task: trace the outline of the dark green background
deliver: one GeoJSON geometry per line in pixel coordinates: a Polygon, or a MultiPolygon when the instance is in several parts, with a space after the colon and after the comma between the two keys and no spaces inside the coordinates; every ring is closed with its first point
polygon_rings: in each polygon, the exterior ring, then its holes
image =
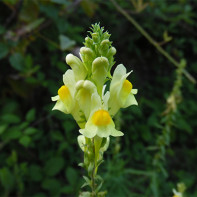
{"type": "MultiPolygon", "coordinates": [[[[111,39],[118,52],[115,57],[116,65],[122,63],[126,66],[128,71],[134,70],[129,79],[139,91],[136,97],[139,103],[139,107],[133,106],[121,111],[121,115],[116,119],[125,135],[119,139],[112,139],[109,150],[104,156],[105,160],[99,172],[105,180],[104,189],[108,189],[108,196],[119,197],[129,196],[134,197],[150,197],[155,196],[155,187],[159,192],[159,197],[172,196],[172,190],[178,182],[184,182],[187,188],[185,196],[197,197],[197,169],[196,165],[197,159],[197,123],[196,119],[197,109],[196,101],[197,97],[196,86],[183,76],[182,100],[174,117],[174,124],[171,130],[171,145],[167,147],[166,160],[163,165],[168,175],[166,178],[161,172],[155,177],[149,176],[149,172],[154,170],[152,163],[155,152],[149,150],[149,146],[154,146],[158,136],[161,132],[162,120],[162,114],[166,106],[166,100],[170,93],[176,77],[175,71],[176,67],[160,54],[137,30],[126,18],[119,13],[110,1],[97,0],[93,1],[87,0],[78,1],[60,0],[1,0],[0,5],[0,125],[0,196],[6,197],[11,196],[24,197],[29,196],[33,197],[62,196],[78,196],[84,172],[78,165],[83,159],[82,153],[77,144],[78,128],[71,116],[57,111],[51,111],[54,104],[51,100],[51,96],[56,96],[58,88],[62,85],[62,76],[69,67],[65,63],[65,55],[71,52],[75,53],[82,44],[91,24],[98,22],[112,34],[111,39]]],[[[171,41],[161,46],[178,61],[183,58],[187,61],[187,70],[197,79],[197,11],[197,2],[190,0],[154,0],[142,1],[146,6],[139,12],[132,2],[140,2],[140,0],[130,1],[116,1],[151,35],[160,43],[164,40],[163,35],[165,31],[172,37],[171,41]]]]}

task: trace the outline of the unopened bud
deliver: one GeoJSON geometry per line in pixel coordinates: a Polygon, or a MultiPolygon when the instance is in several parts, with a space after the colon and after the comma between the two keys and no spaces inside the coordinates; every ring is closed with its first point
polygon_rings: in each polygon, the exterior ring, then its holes
{"type": "Polygon", "coordinates": [[[85,40],[85,44],[87,47],[91,47],[93,45],[93,41],[90,37],[86,37],[85,40]]]}
{"type": "Polygon", "coordinates": [[[87,47],[81,47],[80,52],[81,55],[84,56],[88,59],[92,59],[94,56],[94,52],[92,51],[93,50],[87,47]]]}
{"type": "Polygon", "coordinates": [[[116,48],[115,47],[111,47],[108,52],[107,56],[112,56],[116,54],[116,48]]]}
{"type": "Polygon", "coordinates": [[[92,33],[92,38],[95,43],[98,43],[99,39],[99,36],[97,32],[96,33],[92,33]]]}
{"type": "Polygon", "coordinates": [[[104,51],[108,50],[111,43],[107,38],[105,41],[104,39],[101,43],[101,50],[105,50],[104,51]]]}
{"type": "Polygon", "coordinates": [[[101,90],[98,91],[102,91],[102,87],[105,81],[107,75],[109,64],[109,62],[107,58],[105,57],[99,57],[95,59],[92,64],[92,77],[94,81],[95,81],[98,86],[98,88],[101,88],[101,90]]]}
{"type": "Polygon", "coordinates": [[[77,81],[83,79],[86,77],[87,72],[83,64],[80,59],[72,54],[68,54],[66,57],[66,59],[65,59],[67,64],[71,67],[75,75],[76,82],[77,81]]]}
{"type": "Polygon", "coordinates": [[[95,92],[96,88],[95,86],[91,81],[87,80],[81,80],[77,82],[76,85],[76,91],[80,90],[81,89],[85,89],[85,90],[90,92],[91,93],[95,92]]]}
{"type": "Polygon", "coordinates": [[[92,69],[94,74],[94,71],[100,68],[100,67],[107,68],[109,64],[108,59],[105,57],[97,57],[93,62],[93,68],[92,69]]]}
{"type": "Polygon", "coordinates": [[[94,59],[94,52],[92,51],[93,50],[87,47],[82,47],[80,50],[81,57],[87,69],[87,70],[91,71],[91,68],[92,62],[94,59]]]}

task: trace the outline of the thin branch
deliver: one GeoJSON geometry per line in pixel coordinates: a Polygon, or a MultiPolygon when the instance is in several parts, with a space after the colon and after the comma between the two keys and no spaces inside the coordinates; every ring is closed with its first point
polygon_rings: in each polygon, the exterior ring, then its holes
{"type": "MultiPolygon", "coordinates": [[[[110,0],[112,3],[120,13],[126,17],[135,27],[154,47],[164,56],[173,64],[177,67],[181,66],[179,65],[181,64],[177,61],[161,47],[147,32],[134,20],[131,16],[127,14],[127,12],[120,7],[116,2],[115,0],[110,0]]],[[[184,69],[183,72],[186,77],[193,83],[196,84],[196,80],[188,71],[184,69]]]]}

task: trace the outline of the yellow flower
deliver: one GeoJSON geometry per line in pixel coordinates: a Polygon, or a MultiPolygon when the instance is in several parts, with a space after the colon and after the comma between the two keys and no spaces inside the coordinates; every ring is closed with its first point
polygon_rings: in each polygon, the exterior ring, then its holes
{"type": "Polygon", "coordinates": [[[173,189],[173,193],[174,193],[173,197],[183,197],[182,193],[177,191],[175,190],[177,189],[173,189]]]}
{"type": "Polygon", "coordinates": [[[102,138],[103,137],[109,137],[110,135],[115,137],[116,136],[120,136],[124,135],[122,132],[115,129],[115,125],[107,109],[108,109],[107,102],[109,98],[109,93],[106,93],[103,97],[103,103],[102,105],[100,96],[97,95],[99,94],[93,94],[92,97],[93,104],[91,108],[91,113],[89,118],[86,124],[84,129],[80,129],[79,132],[88,138],[92,138],[96,136],[96,135],[102,138]]]}
{"type": "Polygon", "coordinates": [[[75,103],[73,97],[74,99],[75,88],[75,84],[76,84],[73,71],[69,69],[69,71],[68,69],[64,75],[63,74],[63,79],[64,85],[60,87],[58,91],[58,95],[54,97],[52,97],[52,101],[57,101],[54,107],[53,106],[53,110],[59,110],[67,114],[72,112],[72,111],[74,107],[75,103]]]}
{"type": "Polygon", "coordinates": [[[112,80],[110,86],[110,96],[108,106],[109,104],[109,109],[110,115],[114,116],[118,111],[121,108],[125,108],[131,105],[138,105],[138,104],[134,96],[137,92],[137,89],[133,89],[133,86],[131,82],[126,79],[130,74],[132,72],[126,73],[126,68],[121,64],[119,65],[118,65],[114,72],[112,80]]]}
{"type": "Polygon", "coordinates": [[[76,83],[74,73],[73,71],[69,69],[69,70],[65,71],[67,72],[63,75],[63,79],[64,85],[59,88],[57,96],[52,97],[52,101],[56,101],[56,103],[52,110],[58,110],[64,112],[62,113],[71,114],[77,122],[80,127],[83,128],[85,123],[81,119],[81,115],[80,109],[78,104],[74,98],[76,89],[75,87],[76,83]]]}

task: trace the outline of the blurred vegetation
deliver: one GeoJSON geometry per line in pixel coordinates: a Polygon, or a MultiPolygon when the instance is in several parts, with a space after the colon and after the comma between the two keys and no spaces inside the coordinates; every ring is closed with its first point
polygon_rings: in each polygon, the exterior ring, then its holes
{"type": "MultiPolygon", "coordinates": [[[[104,188],[108,190],[108,196],[122,197],[130,196],[134,197],[167,196],[172,196],[172,189],[176,188],[177,182],[183,182],[186,186],[185,196],[197,197],[197,169],[195,161],[197,161],[197,123],[196,119],[197,109],[196,103],[197,99],[196,85],[180,74],[176,67],[160,54],[116,8],[111,1],[92,0],[1,0],[0,5],[1,14],[0,21],[0,61],[1,69],[0,80],[1,92],[0,103],[1,107],[0,116],[0,196],[6,197],[13,196],[21,197],[26,196],[38,197],[57,196],[77,196],[82,184],[82,170],[77,165],[82,159],[82,154],[77,144],[78,129],[76,124],[69,115],[51,111],[53,104],[50,97],[56,95],[58,89],[62,83],[62,75],[68,68],[64,60],[66,55],[71,52],[77,54],[92,23],[98,22],[112,34],[111,38],[117,50],[116,65],[121,62],[130,70],[135,70],[129,79],[139,91],[137,98],[139,106],[134,106],[122,111],[116,118],[118,125],[125,134],[122,138],[112,140],[109,151],[105,156],[105,163],[100,170],[105,181],[104,188]],[[169,109],[169,99],[174,94],[176,110],[169,109]],[[166,138],[165,130],[170,123],[170,130],[166,138]],[[154,158],[161,152],[159,160],[154,158]],[[153,164],[156,159],[159,165],[153,164]],[[161,144],[160,139],[164,140],[161,144]]],[[[162,1],[152,0],[117,0],[118,5],[131,16],[177,61],[183,60],[188,63],[185,69],[197,79],[197,61],[196,57],[197,49],[197,12],[197,2],[193,0],[162,1]]]]}

